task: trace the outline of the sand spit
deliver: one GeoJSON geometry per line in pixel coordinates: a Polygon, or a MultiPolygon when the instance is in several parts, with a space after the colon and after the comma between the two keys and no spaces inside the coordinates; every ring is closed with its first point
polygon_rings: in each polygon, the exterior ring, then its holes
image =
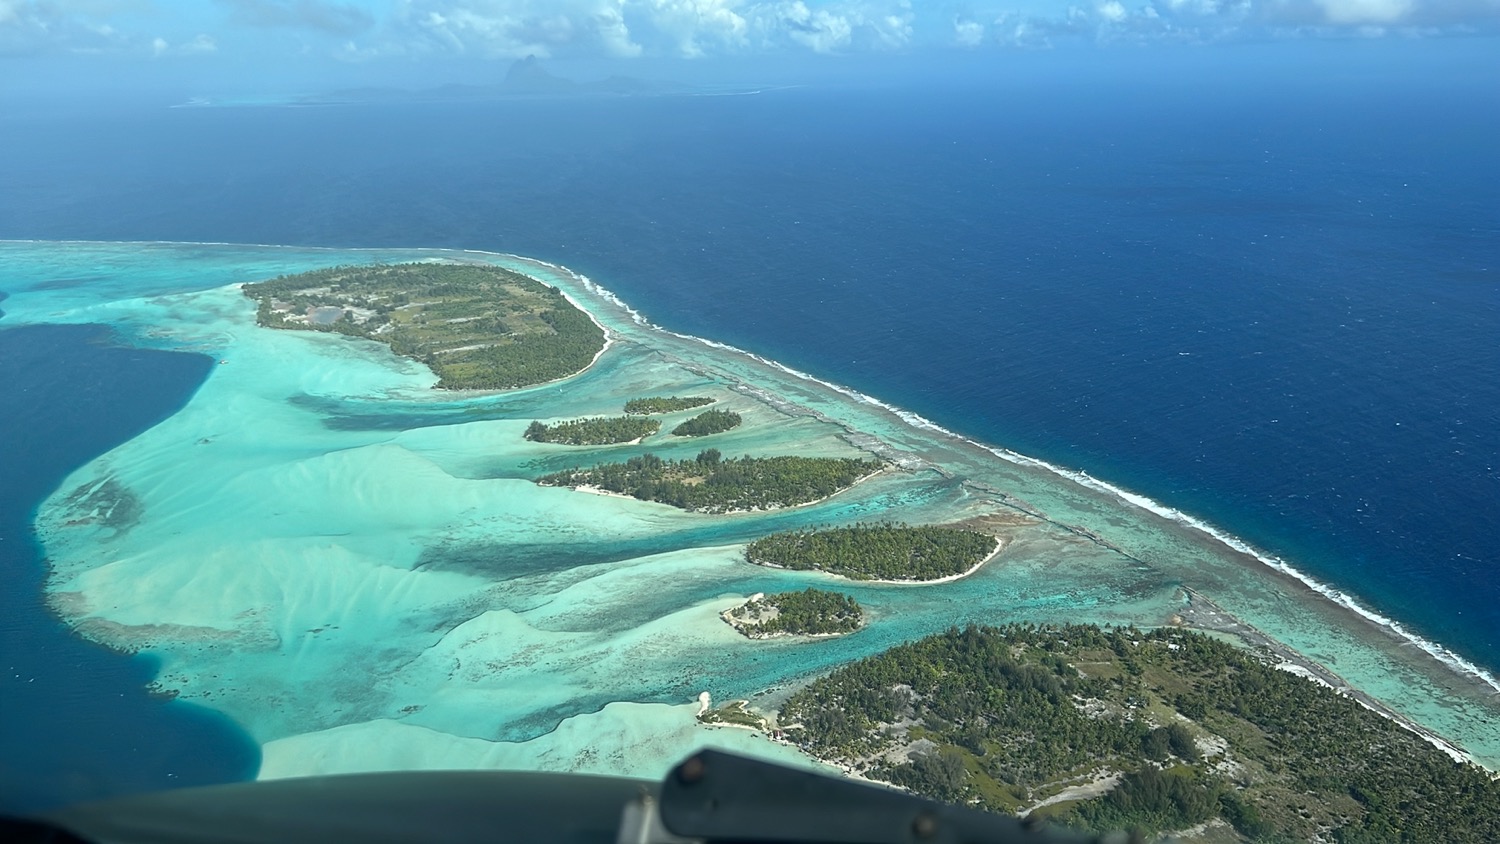
{"type": "Polygon", "coordinates": [[[870,580],[861,582],[885,585],[908,586],[931,586],[955,582],[968,577],[978,571],[1001,554],[1005,544],[1003,539],[997,537],[995,547],[992,552],[963,572],[939,578],[927,580],[870,580]]]}
{"type": "Polygon", "coordinates": [[[749,561],[754,565],[765,568],[790,571],[814,572],[854,584],[884,585],[908,587],[913,586],[932,586],[960,581],[977,572],[994,559],[1004,550],[1005,541],[997,536],[994,550],[985,557],[965,571],[944,577],[925,580],[911,579],[900,580],[892,579],[860,579],[820,569],[793,569],[772,563],[759,561],[749,561]]]}

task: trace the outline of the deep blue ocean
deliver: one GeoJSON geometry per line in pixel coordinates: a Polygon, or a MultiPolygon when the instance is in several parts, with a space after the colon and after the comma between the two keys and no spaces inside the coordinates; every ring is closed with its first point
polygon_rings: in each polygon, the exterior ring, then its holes
{"type": "Polygon", "coordinates": [[[42,599],[43,572],[30,522],[36,507],[74,469],[162,420],[184,404],[205,378],[213,360],[202,355],[136,349],[117,344],[107,329],[93,326],[32,326],[0,331],[0,442],[5,443],[0,500],[0,659],[0,812],[41,809],[55,804],[184,786],[211,784],[254,775],[261,750],[221,714],[193,705],[152,698],[144,686],[155,677],[155,665],[148,657],[126,657],[73,636],[47,609],[42,599]]]}
{"type": "MultiPolygon", "coordinates": [[[[0,118],[0,238],[220,241],[338,246],[442,246],[518,252],[569,266],[592,277],[663,326],[733,344],[904,407],[968,436],[1089,473],[1211,521],[1494,672],[1500,669],[1500,152],[1500,89],[1481,73],[1415,74],[1367,61],[1358,71],[1260,84],[1243,75],[970,76],[947,83],[816,86],[741,96],[572,99],[289,108],[23,107],[0,118]]],[[[55,426],[6,431],[33,449],[75,449],[53,466],[6,468],[6,536],[64,471],[141,425],[101,413],[85,444],[61,445],[55,426]],[[39,473],[29,485],[12,483],[12,471],[39,473]]],[[[0,384],[5,416],[36,401],[8,380],[0,384]]],[[[166,414],[191,386],[147,399],[166,414]]],[[[139,360],[140,373],[183,365],[163,357],[139,360]]],[[[76,365],[70,351],[37,367],[76,365]]],[[[6,649],[31,647],[8,631],[6,649]]]]}

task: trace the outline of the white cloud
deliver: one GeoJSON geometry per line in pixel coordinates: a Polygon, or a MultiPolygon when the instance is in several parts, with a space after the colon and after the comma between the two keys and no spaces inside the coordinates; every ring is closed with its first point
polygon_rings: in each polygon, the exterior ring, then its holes
{"type": "Polygon", "coordinates": [[[802,0],[794,0],[794,2],[782,3],[761,18],[768,23],[768,33],[773,37],[784,35],[792,41],[820,53],[831,53],[848,46],[854,27],[846,16],[824,9],[813,10],[802,0]]]}
{"type": "Polygon", "coordinates": [[[1050,39],[1044,32],[1037,32],[1037,28],[1027,21],[1019,21],[1005,31],[1001,39],[1012,46],[1027,48],[1048,48],[1052,46],[1050,39]]]}
{"type": "Polygon", "coordinates": [[[1062,19],[1053,19],[1037,16],[1028,16],[1011,13],[1003,14],[996,18],[989,30],[993,41],[1003,46],[1030,50],[1051,49],[1054,45],[1054,39],[1085,36],[1095,33],[1098,27],[1098,22],[1092,13],[1077,7],[1070,7],[1062,19]]]}
{"type": "Polygon", "coordinates": [[[1415,4],[1412,0],[1318,0],[1318,4],[1323,10],[1329,22],[1337,24],[1388,24],[1402,21],[1411,13],[1415,4]]]}
{"type": "Polygon", "coordinates": [[[159,36],[152,39],[150,46],[153,57],[159,58],[168,55],[195,55],[215,52],[218,47],[216,39],[206,34],[199,34],[188,41],[174,46],[164,38],[159,36]]]}
{"type": "Polygon", "coordinates": [[[760,3],[745,7],[745,16],[760,38],[759,47],[772,49],[788,46],[802,47],[821,54],[870,49],[879,50],[901,49],[912,44],[917,35],[917,16],[908,0],[846,0],[842,2],[810,3],[803,0],[784,0],[774,3],[760,3]]]}
{"type": "Polygon", "coordinates": [[[642,53],[642,47],[631,40],[630,32],[625,22],[622,10],[623,0],[618,0],[617,4],[601,9],[596,13],[594,21],[601,41],[609,54],[615,57],[636,57],[642,53]]]}
{"type": "Polygon", "coordinates": [[[1164,4],[1167,10],[1171,13],[1185,14],[1190,13],[1202,15],[1212,15],[1218,13],[1220,6],[1219,0],[1165,0],[1164,4]]]}
{"type": "Polygon", "coordinates": [[[140,55],[241,52],[255,56],[299,50],[361,60],[397,55],[464,55],[497,58],[583,56],[701,56],[789,52],[844,53],[903,50],[928,46],[972,49],[997,46],[1044,48],[1063,41],[1210,42],[1218,40],[1329,36],[1420,37],[1500,33],[1500,0],[961,0],[963,12],[955,15],[955,4],[904,0],[218,0],[177,5],[161,0],[0,0],[0,55],[68,51],[140,55]]]}
{"type": "Polygon", "coordinates": [[[182,45],[180,50],[185,53],[194,54],[211,53],[217,51],[218,47],[216,39],[206,34],[199,34],[191,40],[182,45]]]}
{"type": "Polygon", "coordinates": [[[978,47],[983,41],[985,30],[984,25],[976,21],[959,19],[954,21],[954,42],[960,46],[969,47],[978,47]]]}
{"type": "Polygon", "coordinates": [[[40,0],[0,0],[0,55],[38,53],[53,51],[81,54],[104,54],[114,52],[139,52],[150,48],[152,37],[117,21],[136,9],[130,3],[101,0],[90,2],[44,2],[40,0]]]}
{"type": "Polygon", "coordinates": [[[375,23],[371,12],[355,4],[332,2],[325,0],[216,0],[231,11],[231,20],[237,23],[260,27],[277,27],[303,29],[338,35],[351,35],[365,31],[375,23]]]}
{"type": "Polygon", "coordinates": [[[414,39],[419,43],[408,45],[418,52],[437,50],[510,58],[532,55],[545,58],[566,49],[603,54],[616,57],[633,57],[643,54],[643,47],[635,38],[629,23],[630,0],[564,0],[555,3],[544,0],[408,0],[392,23],[390,37],[414,39]]]}
{"type": "Polygon", "coordinates": [[[912,42],[914,34],[913,22],[914,16],[908,3],[903,2],[897,11],[877,17],[872,24],[876,39],[881,46],[889,48],[903,48],[912,42]]]}
{"type": "Polygon", "coordinates": [[[399,46],[362,46],[352,40],[347,40],[332,54],[335,59],[351,63],[357,63],[375,60],[404,52],[399,46]]]}
{"type": "Polygon", "coordinates": [[[676,52],[685,57],[696,58],[708,54],[710,46],[733,50],[745,46],[749,27],[746,19],[736,11],[732,0],[650,0],[648,8],[651,21],[655,28],[672,42],[676,52]]]}

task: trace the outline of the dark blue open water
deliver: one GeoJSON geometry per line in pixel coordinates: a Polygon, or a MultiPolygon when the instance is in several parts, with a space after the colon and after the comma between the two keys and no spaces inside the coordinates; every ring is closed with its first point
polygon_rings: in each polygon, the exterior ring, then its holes
{"type": "Polygon", "coordinates": [[[259,747],[220,714],[189,704],[152,699],[144,687],[156,674],[150,659],[125,657],[74,637],[41,602],[44,565],[30,525],[36,508],[72,470],[157,423],[183,405],[206,377],[212,361],[201,355],[134,349],[113,344],[108,330],[97,326],[34,326],[0,331],[0,480],[0,670],[0,811],[33,810],[83,800],[182,786],[211,784],[253,775],[259,763],[259,747]]]}
{"type": "MultiPolygon", "coordinates": [[[[16,154],[0,157],[0,237],[198,240],[345,246],[447,246],[521,252],[584,271],[665,326],[732,343],[905,407],[965,434],[1087,472],[1204,518],[1348,592],[1494,672],[1500,661],[1500,275],[1500,92],[1484,74],[1415,75],[1395,66],[1380,73],[1328,73],[1307,84],[1261,85],[1102,76],[1085,85],[1036,77],[929,88],[799,89],[749,96],[302,108],[120,109],[81,116],[27,112],[0,118],[0,139],[16,154]]],[[[52,432],[25,433],[46,448],[52,432]]]]}

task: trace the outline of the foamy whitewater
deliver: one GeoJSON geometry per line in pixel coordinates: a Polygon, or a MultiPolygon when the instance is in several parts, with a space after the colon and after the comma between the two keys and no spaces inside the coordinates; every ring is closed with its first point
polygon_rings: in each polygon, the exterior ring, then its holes
{"type": "Polygon", "coordinates": [[[685,340],[699,342],[708,347],[738,354],[802,380],[812,382],[863,403],[888,411],[915,428],[936,433],[983,449],[1008,462],[1041,468],[1090,488],[1111,494],[1123,501],[1200,531],[1236,551],[1253,557],[1268,566],[1299,581],[1311,589],[1427,652],[1436,659],[1500,692],[1500,681],[1494,675],[1441,645],[1410,632],[1398,622],[1362,606],[1354,597],[1320,582],[1278,557],[1266,553],[1202,520],[1138,494],[1092,477],[1085,471],[1074,471],[1006,449],[968,439],[917,414],[845,386],[830,382],[731,345],[670,331],[653,323],[610,291],[594,283],[587,277],[550,263],[535,262],[575,277],[587,290],[628,313],[636,324],[685,340]]]}
{"type": "Polygon", "coordinates": [[[1186,609],[1188,588],[1492,769],[1500,766],[1500,685],[1494,676],[1201,520],[1086,475],[970,440],[896,406],[718,342],[662,330],[596,282],[546,262],[506,255],[434,250],[336,250],[218,244],[1,242],[7,323],[106,323],[132,346],[203,352],[222,362],[179,413],[72,474],[42,507],[37,527],[51,565],[48,601],[82,636],[160,658],[159,689],[228,714],[263,746],[262,778],[394,768],[473,767],[569,770],[656,776],[693,748],[709,744],[797,759],[795,752],[744,730],[703,728],[693,720],[698,694],[756,700],[832,667],[955,624],[1021,621],[1161,625],[1186,609]],[[494,262],[558,286],[607,329],[611,342],[588,370],[571,378],[505,394],[436,393],[430,371],[378,344],[330,335],[260,329],[237,284],[325,265],[438,259],[494,262]],[[649,451],[677,459],[711,446],[727,454],[880,455],[896,468],[818,505],[788,511],[710,516],[637,501],[534,486],[532,476],[649,451]],[[922,523],[979,518],[998,524],[1005,550],[970,577],[925,587],[847,583],[826,575],[753,567],[741,559],[742,543],[773,530],[884,519],[922,523]],[[614,414],[629,397],[704,394],[745,418],[743,427],[700,441],[654,435],[641,444],[582,449],[529,442],[520,434],[531,421],[614,414]],[[744,639],[718,617],[750,594],[836,583],[871,610],[869,626],[840,639],[744,639]]]}

